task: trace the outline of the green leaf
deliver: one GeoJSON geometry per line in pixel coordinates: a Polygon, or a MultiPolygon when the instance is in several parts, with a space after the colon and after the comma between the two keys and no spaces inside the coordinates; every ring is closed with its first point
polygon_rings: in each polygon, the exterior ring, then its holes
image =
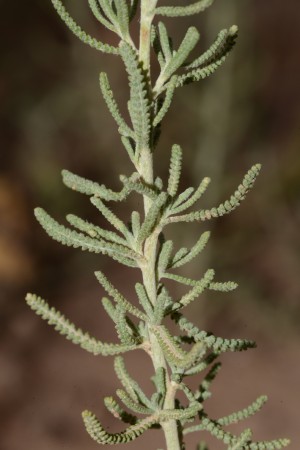
{"type": "Polygon", "coordinates": [[[180,205],[184,202],[193,194],[194,190],[194,188],[190,187],[188,188],[180,194],[178,196],[174,201],[172,206],[172,210],[176,208],[176,207],[180,205]]]}
{"type": "MultiPolygon", "coordinates": [[[[211,55],[208,49],[208,54],[201,55],[199,59],[196,59],[191,65],[192,67],[197,66],[196,68],[191,70],[187,73],[183,74],[178,77],[176,87],[179,87],[188,84],[192,82],[201,80],[213,74],[226,60],[228,55],[234,46],[235,45],[238,33],[238,29],[236,26],[232,26],[228,31],[228,35],[223,46],[218,49],[215,54],[211,55]],[[207,65],[198,67],[198,63],[206,59],[207,57],[207,65]]],[[[189,65],[186,67],[189,68],[189,65]]]]}
{"type": "Polygon", "coordinates": [[[209,287],[210,290],[225,292],[229,292],[235,290],[238,286],[238,284],[234,282],[230,281],[226,282],[212,282],[209,287]]]}
{"type": "Polygon", "coordinates": [[[171,6],[160,7],[156,8],[156,13],[157,15],[161,15],[169,17],[179,17],[193,15],[202,12],[210,6],[211,6],[214,0],[200,0],[186,6],[177,6],[173,7],[171,6]]]}
{"type": "Polygon", "coordinates": [[[167,328],[162,325],[151,326],[151,329],[155,335],[164,353],[167,360],[170,364],[182,369],[187,369],[194,364],[198,357],[202,355],[205,350],[202,344],[200,343],[195,344],[189,352],[184,351],[175,340],[171,335],[167,328]]]}
{"type": "Polygon", "coordinates": [[[288,446],[291,442],[289,439],[276,439],[278,440],[267,441],[253,442],[249,444],[246,448],[248,450],[276,450],[284,448],[288,446]]]}
{"type": "Polygon", "coordinates": [[[105,431],[101,424],[93,413],[89,411],[84,411],[82,415],[85,426],[88,433],[91,437],[94,440],[98,443],[104,445],[110,445],[122,443],[126,443],[134,440],[142,434],[148,429],[155,423],[156,419],[152,417],[139,421],[138,423],[127,428],[124,432],[113,434],[111,434],[105,431]]]}
{"type": "Polygon", "coordinates": [[[172,262],[169,267],[174,268],[180,267],[181,266],[189,262],[197,256],[205,247],[210,237],[210,232],[208,231],[203,233],[202,233],[198,241],[197,242],[186,255],[181,258],[174,261],[174,259],[172,262]]]}
{"type": "Polygon", "coordinates": [[[156,302],[154,306],[154,315],[153,320],[155,324],[160,325],[163,319],[166,314],[167,310],[173,302],[172,301],[170,297],[168,292],[164,286],[158,294],[156,302]]]}
{"type": "Polygon", "coordinates": [[[196,402],[193,402],[195,403],[186,408],[178,409],[174,409],[170,410],[166,409],[162,410],[159,412],[160,420],[165,421],[173,420],[180,421],[188,419],[195,417],[198,412],[201,408],[201,405],[196,402]]]}
{"type": "Polygon", "coordinates": [[[136,240],[140,229],[140,215],[137,211],[133,211],[131,217],[131,230],[133,235],[136,240]]]}
{"type": "Polygon", "coordinates": [[[128,413],[124,410],[121,407],[113,397],[105,397],[104,399],[104,403],[109,412],[116,418],[117,418],[125,423],[134,424],[136,424],[138,420],[136,416],[133,415],[128,413]]]}
{"type": "Polygon", "coordinates": [[[221,426],[226,426],[237,423],[240,421],[245,420],[251,416],[255,414],[261,410],[262,406],[266,403],[267,399],[267,396],[259,396],[253,403],[247,407],[239,411],[233,413],[229,415],[223,417],[217,420],[218,424],[223,425],[221,426]]]}
{"type": "Polygon", "coordinates": [[[160,406],[162,407],[167,392],[166,377],[166,371],[164,367],[158,367],[155,372],[155,375],[151,377],[151,379],[155,385],[157,392],[160,396],[161,405],[160,406]]]}
{"type": "Polygon", "coordinates": [[[199,67],[199,66],[212,64],[228,54],[234,46],[236,42],[238,34],[238,27],[234,25],[231,28],[222,30],[219,33],[215,41],[210,48],[194,61],[185,67],[187,70],[199,67]]]}
{"type": "MultiPolygon", "coordinates": [[[[154,87],[154,91],[156,95],[160,93],[165,82],[183,65],[187,58],[194,48],[199,40],[200,36],[199,33],[195,27],[190,27],[187,32],[178,50],[173,55],[169,62],[165,65],[160,74],[158,78],[154,87]]],[[[180,79],[181,77],[177,78],[180,79]]]]}
{"type": "Polygon", "coordinates": [[[179,222],[202,221],[209,220],[213,218],[222,216],[231,212],[239,206],[253,186],[261,168],[261,164],[256,164],[248,171],[243,180],[229,200],[221,204],[217,208],[213,208],[209,210],[203,210],[180,216],[175,216],[165,219],[164,223],[179,222]]]}
{"type": "Polygon", "coordinates": [[[170,45],[170,41],[167,30],[165,26],[162,22],[159,22],[158,24],[159,38],[160,46],[162,50],[165,62],[168,63],[172,57],[172,49],[170,45]]]}
{"type": "Polygon", "coordinates": [[[179,309],[188,305],[197,298],[198,298],[209,285],[211,282],[215,274],[214,270],[210,269],[208,270],[207,270],[202,279],[198,281],[196,285],[186,294],[181,298],[179,302],[175,303],[172,309],[175,310],[179,309]]]}
{"type": "Polygon", "coordinates": [[[121,138],[121,140],[126,150],[131,161],[135,166],[137,162],[136,159],[135,152],[134,139],[131,139],[126,137],[122,135],[121,138]]]}
{"type": "Polygon", "coordinates": [[[181,330],[186,332],[190,338],[192,336],[195,342],[203,342],[207,348],[212,348],[215,353],[219,353],[229,351],[243,351],[252,348],[256,348],[256,343],[252,341],[240,339],[229,339],[225,338],[217,337],[212,334],[205,331],[200,330],[192,323],[187,320],[181,313],[175,312],[171,316],[176,322],[179,326],[181,330]]]}
{"type": "Polygon", "coordinates": [[[126,391],[132,400],[145,406],[151,409],[152,407],[151,402],[144,393],[137,382],[131,377],[127,371],[124,363],[124,359],[121,357],[116,357],[114,366],[116,374],[126,391]]]}
{"type": "Polygon", "coordinates": [[[34,311],[50,324],[54,326],[55,330],[64,336],[73,343],[78,345],[85,350],[95,355],[101,355],[105,356],[110,355],[115,355],[139,348],[137,345],[110,344],[101,342],[92,337],[87,333],[78,328],[61,314],[60,312],[55,310],[55,308],[49,306],[47,302],[38,296],[29,293],[26,297],[26,301],[30,308],[34,311]]]}
{"type": "Polygon", "coordinates": [[[101,301],[104,309],[113,322],[116,323],[116,309],[108,298],[104,297],[103,297],[101,301]]]}
{"type": "MultiPolygon", "coordinates": [[[[183,201],[177,206],[175,201],[174,203],[170,210],[171,214],[177,214],[189,208],[195,204],[202,196],[205,192],[211,180],[207,177],[205,177],[201,182],[198,187],[197,189],[190,198],[183,202],[183,201]]],[[[179,199],[180,195],[178,198],[179,199]]]]}
{"type": "Polygon", "coordinates": [[[35,215],[38,221],[50,237],[66,246],[70,246],[91,252],[106,254],[114,259],[121,261],[122,259],[132,266],[136,266],[135,260],[140,257],[136,253],[124,246],[99,239],[95,239],[67,228],[58,223],[41,208],[35,208],[35,215]]]}
{"type": "Polygon", "coordinates": [[[117,54],[119,53],[118,49],[110,45],[102,43],[89,35],[80,28],[80,27],[67,12],[63,4],[60,0],[51,0],[53,5],[60,17],[71,31],[72,31],[75,36],[79,38],[82,42],[104,53],[117,54]]]}
{"type": "Polygon", "coordinates": [[[165,94],[160,108],[157,113],[153,121],[153,126],[155,127],[159,125],[162,121],[169,109],[173,98],[177,82],[177,75],[173,75],[168,83],[167,82],[165,94]]]}
{"type": "Polygon", "coordinates": [[[103,185],[100,185],[96,182],[86,179],[75,174],[67,170],[62,170],[62,175],[64,184],[71,189],[84,194],[91,196],[99,197],[107,201],[121,201],[125,199],[129,193],[128,189],[123,189],[119,192],[115,192],[103,185]]]}
{"type": "Polygon", "coordinates": [[[116,392],[118,397],[120,398],[127,408],[135,412],[140,414],[144,414],[148,415],[152,413],[153,411],[154,410],[148,408],[141,404],[133,400],[132,399],[124,390],[120,389],[119,388],[116,392]]]}
{"type": "Polygon", "coordinates": [[[129,127],[121,115],[118,106],[116,102],[109,82],[107,74],[105,72],[101,72],[99,76],[99,80],[101,92],[108,108],[112,116],[116,122],[119,128],[120,133],[124,136],[134,138],[134,133],[129,127]]]}
{"type": "Polygon", "coordinates": [[[119,244],[128,248],[129,248],[127,241],[116,233],[111,231],[105,230],[98,226],[89,222],[84,220],[77,216],[69,213],[66,217],[67,221],[74,227],[84,232],[93,238],[103,238],[104,240],[119,244]]]}
{"type": "Polygon", "coordinates": [[[209,390],[212,383],[216,377],[221,367],[221,363],[215,363],[211,368],[201,383],[198,391],[196,392],[195,397],[200,403],[202,403],[208,398],[211,396],[211,392],[209,390]]]}
{"type": "Polygon", "coordinates": [[[88,0],[89,5],[96,19],[104,26],[108,29],[114,32],[116,32],[116,30],[112,23],[108,20],[106,19],[104,15],[103,15],[98,2],[97,0],[88,0]]]}
{"type": "Polygon", "coordinates": [[[131,237],[131,235],[125,224],[102,202],[100,198],[96,197],[92,197],[90,200],[93,205],[99,210],[109,223],[119,231],[130,241],[131,237]]]}
{"type": "Polygon", "coordinates": [[[148,238],[155,228],[159,220],[161,213],[161,211],[167,200],[167,195],[164,191],[158,195],[156,201],[152,205],[148,212],[144,221],[140,229],[137,240],[137,245],[141,247],[146,239],[148,238]]]}
{"type": "Polygon", "coordinates": [[[177,192],[181,173],[182,159],[182,150],[180,146],[178,145],[173,145],[172,148],[171,158],[170,165],[169,173],[168,188],[168,192],[171,197],[175,196],[177,192]]]}
{"type": "Polygon", "coordinates": [[[171,259],[171,255],[173,248],[173,241],[170,240],[163,243],[161,248],[159,252],[157,265],[158,277],[160,279],[169,265],[171,259]]]}
{"type": "Polygon", "coordinates": [[[140,62],[139,62],[137,53],[130,45],[124,42],[120,43],[119,50],[129,77],[130,93],[130,99],[128,103],[128,108],[135,134],[136,148],[137,155],[140,154],[141,149],[149,147],[150,132],[151,126],[150,115],[151,111],[151,102],[148,90],[148,81],[140,62]]]}
{"type": "Polygon", "coordinates": [[[104,13],[106,16],[114,26],[115,30],[119,29],[117,17],[112,6],[112,1],[110,0],[97,0],[104,13]]]}
{"type": "Polygon", "coordinates": [[[141,195],[145,196],[155,201],[158,195],[156,191],[153,187],[148,185],[140,178],[138,180],[137,173],[135,177],[132,176],[129,178],[123,175],[120,176],[120,179],[125,186],[130,192],[132,191],[136,192],[141,195]]]}
{"type": "Polygon", "coordinates": [[[125,41],[126,40],[127,40],[129,36],[129,12],[126,0],[118,0],[114,2],[117,14],[117,20],[121,35],[125,41]]]}
{"type": "Polygon", "coordinates": [[[245,429],[241,434],[236,440],[235,442],[232,446],[228,447],[228,450],[240,450],[244,448],[245,448],[245,444],[249,443],[250,440],[251,442],[252,434],[252,430],[250,429],[245,429]]]}
{"type": "Polygon", "coordinates": [[[136,339],[138,338],[134,335],[132,328],[128,325],[126,313],[126,309],[122,306],[118,304],[115,309],[115,315],[116,323],[115,321],[116,326],[116,330],[119,338],[122,343],[126,345],[135,344],[140,343],[140,339],[136,339]]]}
{"type": "Polygon", "coordinates": [[[150,301],[145,288],[141,283],[136,283],[135,288],[139,301],[141,305],[144,309],[149,319],[151,320],[153,316],[153,306],[150,301]]]}
{"type": "Polygon", "coordinates": [[[103,287],[107,293],[109,295],[114,299],[116,303],[123,307],[129,312],[135,316],[145,321],[147,321],[147,316],[128,301],[110,282],[107,278],[101,271],[94,272],[96,277],[99,282],[103,287]]]}

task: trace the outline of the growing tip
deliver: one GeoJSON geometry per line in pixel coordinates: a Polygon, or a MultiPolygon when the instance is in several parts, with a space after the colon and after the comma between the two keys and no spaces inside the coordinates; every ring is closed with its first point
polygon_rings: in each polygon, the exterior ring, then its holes
{"type": "Polygon", "coordinates": [[[229,34],[233,36],[238,34],[239,29],[237,25],[232,25],[229,29],[229,34]]]}

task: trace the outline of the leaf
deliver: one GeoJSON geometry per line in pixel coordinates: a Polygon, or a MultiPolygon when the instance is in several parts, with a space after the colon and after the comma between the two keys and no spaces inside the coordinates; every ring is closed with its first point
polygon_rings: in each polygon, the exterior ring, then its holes
{"type": "Polygon", "coordinates": [[[129,127],[121,115],[119,109],[115,100],[113,94],[108,78],[107,74],[105,72],[101,72],[99,78],[100,87],[103,97],[110,112],[112,116],[116,122],[119,128],[120,133],[124,136],[134,138],[134,133],[129,127]]]}
{"type": "Polygon", "coordinates": [[[82,42],[90,46],[95,49],[100,51],[104,53],[117,54],[119,53],[118,49],[112,46],[101,42],[92,37],[82,30],[79,26],[68,13],[60,0],[51,0],[53,5],[60,17],[71,31],[72,31],[75,36],[79,38],[82,42]]]}
{"type": "MultiPolygon", "coordinates": [[[[228,38],[225,42],[224,46],[219,49],[219,52],[216,52],[214,56],[210,58],[208,56],[208,61],[207,65],[198,67],[189,71],[188,73],[178,76],[176,87],[179,87],[188,84],[192,82],[201,80],[213,74],[226,60],[228,55],[234,46],[235,45],[238,33],[238,27],[232,26],[228,32],[228,38]]],[[[198,66],[198,61],[197,59],[195,65],[198,66]]],[[[201,55],[200,61],[201,63],[201,58],[203,55],[201,55]]],[[[191,64],[194,66],[194,63],[191,64]]]]}
{"type": "MultiPolygon", "coordinates": [[[[174,203],[170,210],[171,214],[177,214],[189,208],[195,204],[202,196],[205,192],[211,180],[207,177],[205,177],[201,182],[198,188],[197,189],[190,198],[183,202],[183,200],[180,205],[176,206],[176,202],[174,202],[174,203]]],[[[178,198],[179,199],[180,195],[178,198]]]]}
{"type": "Polygon", "coordinates": [[[144,221],[140,229],[137,239],[137,245],[141,247],[144,242],[150,235],[153,231],[157,224],[161,214],[162,209],[167,200],[167,195],[164,191],[158,195],[156,201],[152,205],[148,212],[144,221]]]}
{"type": "Polygon", "coordinates": [[[159,40],[160,46],[162,50],[165,62],[168,62],[172,57],[172,49],[170,44],[170,40],[165,25],[161,22],[159,22],[158,25],[159,36],[159,40]]]}
{"type": "Polygon", "coordinates": [[[118,397],[120,398],[127,408],[135,412],[140,414],[144,414],[148,415],[152,413],[154,409],[150,409],[139,403],[133,400],[124,390],[120,389],[119,388],[116,392],[118,397]]]}
{"type": "Polygon", "coordinates": [[[176,207],[180,205],[184,202],[193,194],[194,190],[194,188],[190,187],[188,188],[180,194],[178,196],[174,201],[172,206],[172,210],[176,208],[176,207]]]}
{"type": "Polygon", "coordinates": [[[165,94],[160,108],[157,113],[153,121],[153,126],[155,127],[159,125],[162,121],[169,109],[174,95],[177,82],[177,75],[173,75],[168,83],[167,82],[165,94]]]}
{"type": "Polygon", "coordinates": [[[87,333],[78,328],[67,319],[60,312],[55,310],[55,308],[49,306],[47,302],[38,296],[29,293],[26,297],[26,301],[30,308],[34,311],[50,324],[54,326],[55,330],[64,336],[73,343],[78,345],[85,350],[95,355],[101,355],[105,356],[110,355],[115,355],[139,348],[137,345],[110,344],[101,342],[92,337],[87,333]]]}
{"type": "Polygon", "coordinates": [[[124,188],[119,192],[115,192],[103,185],[100,185],[96,182],[86,179],[71,172],[67,170],[62,170],[62,175],[64,184],[71,189],[84,194],[91,196],[99,197],[107,201],[121,201],[126,198],[130,191],[124,188]]]}
{"type": "Polygon", "coordinates": [[[112,4],[111,0],[97,0],[103,11],[112,24],[113,24],[115,29],[118,29],[117,17],[112,6],[112,4]]]}
{"type": "Polygon", "coordinates": [[[153,187],[148,185],[141,179],[137,179],[137,177],[133,177],[127,178],[126,176],[122,175],[121,174],[120,179],[125,186],[129,191],[134,191],[141,195],[145,196],[153,200],[156,200],[157,196],[157,192],[156,191],[153,187]]]}
{"type": "Polygon", "coordinates": [[[186,294],[181,298],[179,302],[174,305],[173,310],[175,310],[179,309],[188,305],[203,293],[203,292],[209,285],[213,278],[215,274],[214,270],[210,269],[206,271],[206,272],[201,280],[197,282],[197,284],[186,294]]]}
{"type": "Polygon", "coordinates": [[[187,320],[181,313],[175,312],[171,316],[176,322],[179,326],[181,330],[186,332],[188,336],[193,337],[195,342],[203,342],[207,348],[212,348],[215,353],[219,353],[229,351],[242,351],[246,350],[250,348],[255,348],[257,344],[253,341],[240,339],[229,339],[225,338],[217,337],[212,334],[205,331],[200,330],[192,323],[187,320]]]}
{"type": "Polygon", "coordinates": [[[200,0],[186,6],[176,6],[174,7],[170,6],[160,7],[156,8],[156,13],[157,15],[161,15],[169,17],[179,17],[193,15],[202,12],[206,9],[212,4],[214,0],[200,0]]]}
{"type": "Polygon", "coordinates": [[[105,240],[95,239],[67,228],[58,223],[41,208],[35,208],[35,216],[41,225],[50,237],[66,246],[70,246],[91,252],[106,254],[114,259],[127,263],[134,267],[136,266],[135,258],[138,258],[138,254],[127,248],[121,245],[113,243],[109,243],[105,240]]]}
{"type": "Polygon", "coordinates": [[[116,322],[115,320],[117,334],[121,342],[126,345],[135,344],[140,343],[140,341],[136,336],[135,337],[132,329],[128,324],[126,314],[126,309],[122,306],[118,304],[115,309],[115,316],[116,322]]]}
{"type": "Polygon", "coordinates": [[[151,402],[144,393],[137,382],[130,376],[125,366],[123,357],[116,357],[114,366],[116,374],[121,383],[128,394],[134,401],[140,403],[145,406],[147,406],[150,410],[152,406],[151,402]]]}
{"type": "Polygon", "coordinates": [[[133,211],[131,217],[131,230],[133,235],[136,240],[140,229],[140,215],[137,211],[133,211]]]}
{"type": "Polygon", "coordinates": [[[85,426],[88,433],[91,437],[94,440],[98,443],[104,445],[110,444],[110,445],[129,442],[135,439],[141,435],[155,423],[155,418],[150,417],[140,421],[136,424],[129,427],[123,432],[114,434],[111,434],[105,431],[101,424],[93,413],[89,411],[84,411],[82,415],[85,426]]]}
{"type": "Polygon", "coordinates": [[[150,321],[153,317],[153,306],[147,294],[145,287],[140,283],[136,283],[135,288],[139,301],[141,305],[144,309],[150,321]]]}
{"type": "Polygon", "coordinates": [[[168,188],[168,192],[171,197],[175,196],[177,192],[181,173],[182,159],[182,150],[180,146],[178,145],[173,145],[172,148],[171,158],[170,165],[169,173],[168,188]]]}
{"type": "Polygon", "coordinates": [[[221,426],[226,426],[237,423],[242,420],[246,420],[246,419],[260,411],[262,407],[266,402],[267,400],[267,396],[259,396],[253,403],[247,407],[239,411],[233,413],[227,416],[225,416],[217,420],[218,424],[223,425],[221,426]]]}
{"type": "Polygon", "coordinates": [[[130,93],[130,99],[128,103],[128,108],[135,134],[136,148],[137,155],[139,156],[141,149],[149,147],[150,131],[151,125],[150,118],[151,102],[148,91],[148,82],[140,62],[139,61],[136,51],[128,44],[124,42],[120,43],[119,50],[129,77],[130,93]]]}
{"type": "Polygon", "coordinates": [[[174,268],[180,267],[181,266],[189,262],[197,256],[205,247],[210,237],[210,232],[208,231],[203,233],[202,233],[199,239],[196,244],[192,247],[190,251],[180,259],[174,260],[171,263],[169,267],[174,268]]]}
{"type": "Polygon", "coordinates": [[[213,208],[209,210],[203,210],[180,216],[176,216],[170,217],[164,220],[164,224],[175,222],[179,222],[202,221],[209,220],[213,218],[222,216],[231,212],[239,206],[242,200],[244,200],[247,194],[252,188],[259,173],[261,168],[261,164],[256,164],[248,171],[243,180],[229,200],[221,204],[217,208],[213,208]]]}
{"type": "Polygon", "coordinates": [[[108,20],[105,17],[102,13],[97,0],[88,0],[88,2],[92,12],[97,20],[104,26],[108,29],[114,32],[116,32],[116,30],[112,23],[108,20]]]}
{"type": "MultiPolygon", "coordinates": [[[[187,31],[185,36],[177,51],[173,55],[169,62],[165,65],[160,74],[158,78],[154,87],[154,91],[156,95],[160,93],[166,81],[183,65],[187,58],[194,48],[199,40],[200,36],[198,30],[194,27],[190,27],[187,31]]],[[[181,79],[181,75],[178,79],[181,79]]]]}
{"type": "Polygon", "coordinates": [[[196,392],[195,397],[200,403],[202,403],[208,398],[211,396],[211,392],[209,390],[212,383],[216,377],[221,367],[221,363],[215,363],[211,368],[201,383],[198,391],[196,392]]]}
{"type": "Polygon", "coordinates": [[[87,234],[93,238],[102,238],[113,243],[116,243],[128,248],[129,248],[127,241],[116,233],[111,231],[106,230],[96,225],[84,220],[77,216],[69,213],[66,217],[67,221],[74,227],[87,234]]]}
{"type": "Polygon", "coordinates": [[[173,248],[173,241],[170,240],[163,243],[158,255],[157,268],[158,274],[158,278],[160,279],[169,265],[171,259],[171,255],[173,248]]]}
{"type": "Polygon", "coordinates": [[[234,25],[231,28],[222,30],[219,33],[215,41],[208,50],[190,64],[186,66],[186,69],[196,68],[205,64],[208,65],[213,63],[229,53],[235,44],[238,34],[238,27],[234,25]]]}
{"type": "Polygon", "coordinates": [[[117,16],[117,21],[120,32],[120,34],[124,40],[128,40],[129,36],[129,12],[126,0],[118,0],[114,2],[116,10],[117,16]]]}
{"type": "Polygon", "coordinates": [[[114,299],[116,303],[123,307],[129,312],[139,318],[147,322],[147,316],[137,308],[128,301],[110,282],[104,274],[100,271],[96,271],[95,274],[96,277],[99,282],[103,287],[107,293],[109,295],[114,299]]]}
{"type": "Polygon", "coordinates": [[[165,326],[161,325],[151,326],[151,329],[155,335],[162,349],[169,364],[174,365],[179,368],[183,369],[187,369],[194,364],[198,357],[203,354],[204,348],[202,344],[200,343],[195,344],[189,352],[184,351],[175,340],[165,326]]]}
{"type": "Polygon", "coordinates": [[[131,236],[129,231],[126,226],[109,208],[102,202],[100,198],[96,197],[92,197],[90,200],[93,205],[99,210],[106,219],[114,227],[123,234],[126,238],[130,240],[131,236]]]}
{"type": "Polygon", "coordinates": [[[196,402],[193,402],[195,403],[186,408],[180,409],[176,409],[170,410],[166,409],[162,410],[159,412],[160,420],[166,421],[173,420],[180,421],[188,419],[195,417],[195,416],[201,408],[201,405],[196,402]]]}
{"type": "Polygon", "coordinates": [[[151,377],[151,379],[155,385],[157,392],[160,396],[160,400],[161,402],[160,406],[162,409],[163,402],[164,402],[167,391],[166,380],[166,369],[163,367],[158,367],[155,372],[155,375],[151,377]]]}
{"type": "Polygon", "coordinates": [[[109,412],[116,418],[126,423],[132,424],[136,424],[138,420],[137,417],[124,411],[121,407],[113,397],[105,397],[104,399],[104,403],[109,412]]]}

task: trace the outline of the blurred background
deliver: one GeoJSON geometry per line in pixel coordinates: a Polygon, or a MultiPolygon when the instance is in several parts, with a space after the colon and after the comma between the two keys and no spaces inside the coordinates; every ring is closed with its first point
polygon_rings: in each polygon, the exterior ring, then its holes
{"type": "MultiPolygon", "coordinates": [[[[124,108],[128,95],[126,78],[120,61],[115,56],[104,56],[78,42],[64,26],[48,1],[2,2],[0,96],[1,100],[0,201],[0,394],[0,450],[38,449],[48,450],[97,448],[83,430],[80,413],[85,408],[94,410],[109,430],[118,431],[123,427],[104,410],[102,396],[113,394],[119,384],[113,372],[113,360],[93,357],[67,342],[30,311],[23,300],[26,292],[36,292],[80,326],[106,341],[115,340],[114,331],[101,308],[100,299],[104,292],[92,274],[97,269],[103,270],[120,290],[130,297],[139,274],[114,264],[107,258],[63,247],[49,238],[34,221],[33,206],[42,206],[61,222],[70,211],[104,225],[85,197],[68,190],[61,182],[60,171],[64,168],[119,190],[118,174],[130,175],[132,169],[98,88],[98,72],[107,71],[118,100],[124,108]]],[[[187,311],[198,326],[221,336],[256,339],[258,350],[222,356],[224,366],[214,387],[214,396],[207,403],[207,411],[215,418],[244,407],[265,392],[270,400],[261,413],[244,425],[253,427],[256,439],[269,439],[287,436],[292,438],[291,450],[298,450],[299,436],[298,414],[299,396],[300,240],[299,236],[300,214],[300,82],[300,5],[298,0],[289,0],[288,5],[279,0],[216,0],[214,6],[197,18],[166,20],[177,44],[189,24],[196,24],[201,32],[201,48],[206,49],[220,29],[236,23],[241,27],[238,46],[215,76],[177,91],[173,105],[164,123],[162,138],[156,153],[157,173],[166,178],[171,144],[178,143],[184,147],[184,173],[181,189],[195,185],[206,175],[213,179],[202,205],[211,207],[229,197],[253,163],[262,162],[263,169],[253,191],[235,213],[210,223],[185,225],[177,224],[167,230],[167,237],[175,238],[178,246],[192,246],[201,231],[212,230],[212,238],[204,253],[182,273],[199,278],[208,267],[215,267],[218,281],[235,280],[240,289],[228,294],[207,293],[187,311]]],[[[112,38],[92,18],[85,1],[67,5],[83,27],[105,42],[112,38]]],[[[138,352],[127,356],[129,370],[147,380],[152,369],[146,357],[138,352]]],[[[130,449],[164,447],[162,433],[154,430],[126,447],[130,449]]],[[[134,196],[113,210],[126,221],[139,198],[134,196]]],[[[194,448],[201,437],[193,436],[187,440],[187,450],[194,448]]],[[[222,445],[208,438],[214,450],[223,449],[222,445]]],[[[142,385],[150,392],[151,387],[145,380],[142,385]]],[[[197,376],[190,384],[197,387],[197,376]]]]}

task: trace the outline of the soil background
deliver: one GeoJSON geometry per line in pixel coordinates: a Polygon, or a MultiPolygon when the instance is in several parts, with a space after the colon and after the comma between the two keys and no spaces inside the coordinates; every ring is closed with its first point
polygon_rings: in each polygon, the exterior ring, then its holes
{"type": "MultiPolygon", "coordinates": [[[[113,371],[113,359],[92,356],[66,341],[30,311],[23,300],[26,292],[36,292],[85,330],[105,341],[116,340],[115,333],[101,306],[103,292],[92,273],[102,269],[123,294],[134,300],[133,285],[139,276],[134,270],[124,269],[106,258],[63,247],[49,239],[34,220],[33,206],[42,206],[61,222],[70,211],[105,226],[85,196],[70,191],[61,183],[60,171],[64,168],[119,190],[119,173],[129,175],[132,169],[98,89],[98,72],[107,71],[118,101],[125,106],[128,95],[126,77],[120,61],[112,56],[104,56],[78,42],[66,29],[54,12],[50,1],[12,2],[1,1],[0,160],[0,450],[76,450],[97,448],[84,430],[80,415],[83,409],[92,409],[110,432],[121,430],[123,426],[106,412],[102,399],[114,393],[119,384],[113,371]]],[[[230,196],[252,163],[261,162],[264,168],[254,190],[235,213],[214,222],[197,225],[176,225],[166,233],[168,238],[174,238],[178,247],[193,245],[200,233],[208,229],[212,231],[211,241],[203,254],[183,274],[199,278],[208,267],[215,267],[218,281],[236,280],[240,288],[229,294],[206,293],[188,310],[188,315],[200,327],[221,336],[254,339],[259,344],[256,350],[222,356],[223,367],[213,387],[213,397],[207,401],[207,410],[214,418],[245,407],[261,394],[267,394],[270,400],[261,412],[244,425],[253,428],[256,439],[292,438],[291,450],[299,450],[299,401],[300,237],[300,126],[300,4],[298,0],[283,2],[279,0],[216,0],[214,6],[198,18],[170,19],[167,23],[176,45],[188,25],[196,24],[202,33],[200,48],[205,50],[220,29],[236,23],[240,26],[239,43],[226,64],[214,77],[179,90],[164,125],[161,141],[156,154],[157,171],[166,180],[171,145],[176,142],[184,147],[184,174],[180,189],[197,184],[204,175],[212,177],[212,185],[201,205],[212,207],[230,196]]],[[[103,41],[115,43],[90,15],[86,2],[67,2],[68,7],[83,27],[103,41]]],[[[151,364],[140,351],[126,357],[128,367],[150,394],[152,385],[146,381],[152,373],[151,364]]],[[[149,449],[164,448],[162,433],[155,430],[127,445],[128,449],[149,449]]],[[[124,221],[129,219],[128,212],[137,207],[138,197],[132,196],[124,205],[116,205],[114,210],[124,221]]],[[[188,437],[186,449],[191,450],[201,438],[211,443],[210,450],[225,448],[204,434],[188,437]]],[[[199,378],[194,376],[190,384],[196,388],[199,378]]]]}

